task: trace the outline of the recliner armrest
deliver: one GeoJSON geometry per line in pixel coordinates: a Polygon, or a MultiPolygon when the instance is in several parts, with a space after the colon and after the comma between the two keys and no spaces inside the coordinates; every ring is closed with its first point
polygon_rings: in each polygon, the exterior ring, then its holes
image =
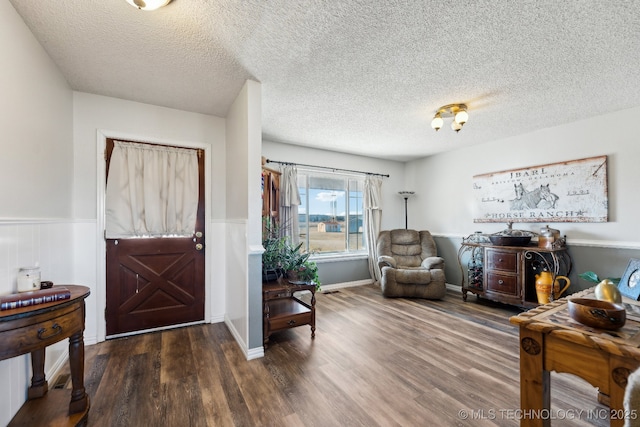
{"type": "Polygon", "coordinates": [[[421,264],[422,267],[429,269],[444,269],[444,259],[441,257],[435,256],[437,257],[428,257],[423,260],[421,264]]]}
{"type": "Polygon", "coordinates": [[[379,256],[378,259],[378,264],[381,269],[385,266],[390,266],[388,267],[396,268],[397,264],[395,259],[393,257],[387,256],[379,256]]]}

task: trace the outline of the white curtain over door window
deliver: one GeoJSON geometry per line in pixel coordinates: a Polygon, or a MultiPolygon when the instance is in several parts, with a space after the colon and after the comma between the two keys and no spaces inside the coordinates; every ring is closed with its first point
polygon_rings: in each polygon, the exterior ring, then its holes
{"type": "Polygon", "coordinates": [[[119,141],[114,141],[114,148],[111,156],[106,189],[106,238],[148,237],[191,236],[195,231],[199,191],[198,184],[198,165],[197,150],[190,149],[119,141]]]}
{"type": "Polygon", "coordinates": [[[382,198],[382,178],[369,175],[365,178],[363,200],[364,218],[363,223],[366,235],[366,242],[368,257],[369,272],[373,280],[378,283],[381,277],[380,271],[377,261],[377,252],[376,248],[378,235],[380,234],[382,210],[381,206],[382,198]]]}

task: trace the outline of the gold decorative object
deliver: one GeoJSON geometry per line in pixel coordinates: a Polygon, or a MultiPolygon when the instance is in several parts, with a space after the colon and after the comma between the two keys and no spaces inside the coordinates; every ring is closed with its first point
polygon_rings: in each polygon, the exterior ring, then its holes
{"type": "Polygon", "coordinates": [[[597,299],[614,303],[621,303],[622,301],[621,294],[616,285],[612,281],[608,279],[604,279],[595,287],[594,292],[597,299]]]}

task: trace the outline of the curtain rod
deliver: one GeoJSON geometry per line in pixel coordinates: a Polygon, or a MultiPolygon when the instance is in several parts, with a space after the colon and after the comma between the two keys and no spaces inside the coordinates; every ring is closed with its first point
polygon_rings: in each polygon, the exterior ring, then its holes
{"type": "Polygon", "coordinates": [[[266,159],[266,163],[275,163],[283,165],[288,165],[308,167],[314,168],[325,169],[335,171],[339,171],[356,173],[368,175],[380,176],[385,177],[389,177],[389,174],[384,174],[368,172],[346,169],[321,166],[289,162],[280,161],[268,159],[266,159]]]}

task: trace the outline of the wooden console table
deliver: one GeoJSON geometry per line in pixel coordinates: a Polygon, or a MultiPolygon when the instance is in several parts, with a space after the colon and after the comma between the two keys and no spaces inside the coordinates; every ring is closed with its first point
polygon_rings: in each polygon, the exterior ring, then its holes
{"type": "Polygon", "coordinates": [[[520,326],[520,373],[521,409],[532,416],[521,419],[521,426],[548,426],[552,424],[549,417],[537,417],[536,414],[543,414],[550,409],[550,371],[571,373],[580,377],[599,389],[603,403],[609,403],[610,426],[623,426],[625,419],[623,400],[628,375],[640,366],[640,303],[627,298],[622,298],[627,312],[627,319],[624,327],[616,331],[606,331],[588,327],[575,321],[569,316],[567,300],[574,297],[595,298],[592,288],[561,299],[509,318],[512,323],[520,326]]]}
{"type": "Polygon", "coordinates": [[[60,426],[69,426],[86,425],[89,408],[89,398],[85,391],[84,382],[84,348],[83,333],[85,326],[85,300],[89,293],[89,287],[73,285],[63,285],[71,291],[70,299],[0,312],[0,361],[31,352],[31,359],[33,375],[28,393],[28,399],[8,426],[32,426],[37,425],[60,426]],[[69,358],[72,387],[70,403],[67,390],[48,390],[48,384],[44,374],[45,354],[46,347],[69,337],[69,358]]]}
{"type": "Polygon", "coordinates": [[[310,325],[311,329],[311,337],[315,338],[315,297],[316,283],[293,284],[285,279],[281,278],[276,281],[263,283],[263,342],[266,349],[270,335],[274,332],[303,325],[310,325]],[[295,294],[302,291],[309,291],[311,294],[311,301],[307,302],[295,294]]]}

